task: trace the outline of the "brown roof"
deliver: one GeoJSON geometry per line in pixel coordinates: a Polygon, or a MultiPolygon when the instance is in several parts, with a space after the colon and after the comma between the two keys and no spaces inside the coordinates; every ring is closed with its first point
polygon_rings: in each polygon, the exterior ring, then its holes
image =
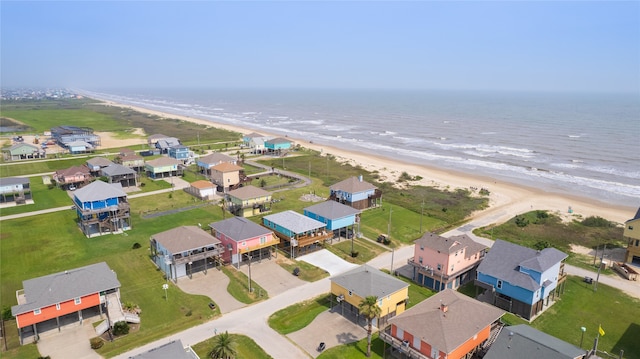
{"type": "Polygon", "coordinates": [[[422,237],[415,241],[416,245],[418,245],[435,250],[442,253],[446,253],[450,254],[466,248],[465,254],[467,257],[479,252],[487,248],[485,245],[476,242],[465,234],[448,238],[446,238],[430,232],[426,232],[422,237]]]}
{"type": "Polygon", "coordinates": [[[228,195],[237,198],[241,200],[246,200],[271,195],[271,192],[262,189],[251,185],[248,185],[228,192],[228,195]]]}
{"type": "Polygon", "coordinates": [[[373,189],[377,189],[377,187],[361,179],[361,177],[354,177],[349,178],[330,186],[330,190],[338,190],[343,191],[349,193],[357,193],[373,189]]]}
{"type": "Polygon", "coordinates": [[[230,172],[243,170],[243,167],[238,166],[227,162],[224,162],[212,167],[212,169],[213,169],[220,172],[230,172]]]}
{"type": "Polygon", "coordinates": [[[468,340],[473,338],[478,332],[497,320],[503,315],[505,311],[474,299],[451,289],[445,289],[395,317],[390,319],[389,323],[416,337],[446,353],[450,353],[468,340]],[[446,307],[446,312],[441,309],[441,305],[446,307]]]}
{"type": "Polygon", "coordinates": [[[119,150],[120,155],[124,155],[135,154],[135,151],[129,148],[123,148],[119,150]]]}
{"type": "Polygon", "coordinates": [[[196,226],[182,226],[152,235],[153,240],[154,239],[173,254],[205,247],[221,243],[218,239],[214,237],[208,232],[196,226]]]}
{"type": "Polygon", "coordinates": [[[227,155],[222,153],[218,153],[216,152],[200,158],[197,160],[203,163],[212,164],[217,164],[223,162],[232,162],[236,161],[236,158],[227,155]]]}
{"type": "Polygon", "coordinates": [[[164,156],[153,160],[147,161],[146,163],[154,167],[173,165],[181,164],[182,163],[178,160],[173,158],[165,157],[164,156]]]}
{"type": "Polygon", "coordinates": [[[191,186],[195,188],[202,189],[212,188],[216,186],[212,183],[208,181],[204,180],[199,180],[191,183],[191,186]]]}
{"type": "Polygon", "coordinates": [[[128,153],[118,157],[120,161],[124,162],[127,161],[132,161],[139,160],[143,159],[143,157],[134,153],[128,153]]]}
{"type": "Polygon", "coordinates": [[[67,169],[62,169],[55,172],[58,177],[74,176],[75,175],[79,173],[81,173],[85,175],[90,175],[90,171],[88,167],[84,166],[73,166],[67,169]]]}

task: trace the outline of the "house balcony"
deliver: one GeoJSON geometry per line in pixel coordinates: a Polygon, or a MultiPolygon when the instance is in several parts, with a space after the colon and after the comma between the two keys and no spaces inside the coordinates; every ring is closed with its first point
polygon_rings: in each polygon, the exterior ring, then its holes
{"type": "Polygon", "coordinates": [[[315,243],[321,243],[325,241],[333,238],[333,231],[321,231],[306,235],[296,236],[294,240],[297,240],[297,247],[305,247],[311,245],[315,243]]]}
{"type": "Polygon", "coordinates": [[[379,334],[379,338],[388,344],[393,348],[404,354],[409,358],[426,359],[431,359],[431,358],[418,351],[411,347],[407,341],[402,341],[394,337],[390,334],[385,331],[381,331],[379,334]]]}
{"type": "Polygon", "coordinates": [[[184,256],[181,254],[176,254],[172,257],[174,264],[181,264],[185,263],[194,262],[208,258],[221,256],[225,250],[223,246],[219,246],[215,248],[207,250],[207,249],[196,250],[189,253],[188,255],[184,256]]]}
{"type": "Polygon", "coordinates": [[[368,196],[369,199],[371,200],[380,199],[382,196],[382,191],[379,189],[375,189],[374,194],[368,196]]]}

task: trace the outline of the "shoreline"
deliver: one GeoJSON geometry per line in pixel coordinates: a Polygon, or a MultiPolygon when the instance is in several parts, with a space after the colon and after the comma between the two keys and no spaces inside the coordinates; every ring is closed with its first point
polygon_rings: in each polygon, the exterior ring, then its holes
{"type": "MultiPolygon", "coordinates": [[[[458,171],[432,167],[403,160],[395,160],[385,156],[367,154],[353,150],[344,149],[329,145],[321,145],[297,138],[287,137],[303,147],[336,157],[338,161],[356,164],[368,171],[378,171],[381,181],[394,181],[403,171],[412,176],[421,176],[423,180],[410,182],[414,185],[432,186],[441,189],[472,188],[487,188],[490,192],[489,207],[476,213],[472,217],[492,215],[496,216],[495,223],[501,223],[519,214],[533,210],[547,210],[558,215],[567,220],[597,216],[619,223],[623,223],[634,216],[637,208],[620,205],[613,205],[587,197],[549,192],[539,189],[498,180],[484,176],[476,176],[458,171]],[[568,213],[570,207],[573,213],[568,213]]],[[[220,128],[244,134],[255,132],[268,136],[281,137],[280,135],[217,122],[210,120],[163,112],[142,107],[118,103],[113,101],[94,98],[104,105],[129,109],[165,118],[173,118],[215,128],[220,128]]]]}

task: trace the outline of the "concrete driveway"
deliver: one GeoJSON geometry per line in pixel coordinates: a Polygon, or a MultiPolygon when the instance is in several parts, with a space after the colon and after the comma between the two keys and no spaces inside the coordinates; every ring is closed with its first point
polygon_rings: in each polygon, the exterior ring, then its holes
{"type": "Polygon", "coordinates": [[[316,317],[314,321],[301,330],[289,334],[286,336],[315,358],[320,354],[317,349],[320,342],[324,342],[327,349],[336,346],[354,342],[367,337],[366,329],[357,325],[344,317],[340,313],[327,310],[316,317]]]}
{"type": "Polygon", "coordinates": [[[358,265],[348,262],[342,259],[329,251],[324,249],[305,255],[298,257],[297,259],[311,264],[322,269],[326,270],[332,276],[333,276],[351,269],[357,267],[358,265]]]}
{"type": "MultiPolygon", "coordinates": [[[[276,259],[264,259],[259,263],[254,261],[251,265],[251,279],[260,285],[264,289],[265,289],[270,297],[272,297],[293,288],[306,284],[307,282],[300,279],[277,264],[276,259]]],[[[249,265],[243,264],[239,269],[248,276],[249,265]]]]}
{"type": "Polygon", "coordinates": [[[65,359],[69,358],[82,359],[101,359],[102,357],[95,352],[90,346],[89,338],[96,337],[96,333],[90,320],[85,320],[82,325],[78,324],[63,327],[61,331],[53,330],[44,333],[40,335],[40,339],[37,344],[40,355],[45,356],[49,356],[53,359],[65,359]]]}
{"type": "Polygon", "coordinates": [[[183,291],[190,294],[197,294],[206,296],[212,299],[220,309],[222,314],[231,312],[242,307],[246,306],[246,304],[239,302],[226,291],[230,280],[223,272],[217,269],[210,269],[207,273],[201,272],[193,274],[192,278],[186,277],[179,278],[177,285],[183,291]]]}

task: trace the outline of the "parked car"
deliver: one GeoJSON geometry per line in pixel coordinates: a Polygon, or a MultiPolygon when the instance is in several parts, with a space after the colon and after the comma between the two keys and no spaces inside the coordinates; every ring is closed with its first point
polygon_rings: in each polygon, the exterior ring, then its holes
{"type": "Polygon", "coordinates": [[[72,184],[68,187],[70,191],[74,191],[78,188],[73,184],[72,184]]]}

